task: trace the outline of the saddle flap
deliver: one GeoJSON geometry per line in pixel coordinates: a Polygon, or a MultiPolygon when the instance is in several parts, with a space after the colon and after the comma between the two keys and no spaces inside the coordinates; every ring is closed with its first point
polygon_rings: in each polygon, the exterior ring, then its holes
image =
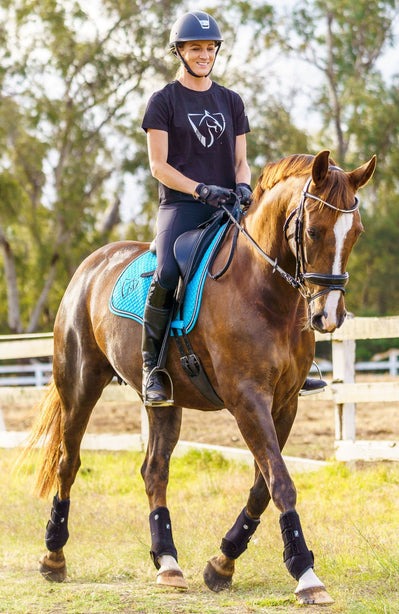
{"type": "Polygon", "coordinates": [[[223,212],[217,212],[217,214],[210,219],[206,226],[202,225],[195,229],[181,234],[176,240],[174,244],[174,255],[179,267],[180,273],[185,283],[188,283],[202,259],[212,241],[219,229],[223,221],[223,212]]]}

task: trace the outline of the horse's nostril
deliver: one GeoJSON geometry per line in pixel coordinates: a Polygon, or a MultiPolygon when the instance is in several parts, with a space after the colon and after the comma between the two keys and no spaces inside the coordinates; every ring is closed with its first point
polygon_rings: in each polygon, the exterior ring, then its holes
{"type": "Polygon", "coordinates": [[[311,327],[315,330],[322,332],[323,330],[323,325],[322,321],[324,316],[325,316],[324,312],[321,314],[316,314],[312,316],[311,321],[311,327]]]}

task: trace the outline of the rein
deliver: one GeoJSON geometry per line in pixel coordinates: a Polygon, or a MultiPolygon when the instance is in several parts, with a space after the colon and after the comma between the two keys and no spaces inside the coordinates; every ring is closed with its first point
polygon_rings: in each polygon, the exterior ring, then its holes
{"type": "MultiPolygon", "coordinates": [[[[349,209],[344,209],[337,207],[313,194],[308,191],[312,178],[310,177],[307,181],[302,191],[300,203],[290,214],[286,220],[283,229],[285,234],[290,223],[295,216],[295,234],[294,232],[296,265],[295,276],[293,276],[280,267],[276,259],[272,259],[259,245],[241,225],[234,215],[223,204],[222,207],[236,227],[252,245],[261,256],[265,260],[272,266],[273,272],[278,272],[281,277],[293,287],[297,289],[300,293],[309,303],[319,297],[331,291],[336,290],[345,293],[345,286],[350,276],[347,272],[340,274],[307,273],[305,267],[306,262],[303,245],[304,212],[307,198],[313,199],[334,210],[343,213],[352,213],[358,209],[359,205],[359,200],[355,197],[355,204],[349,209]],[[325,287],[326,288],[314,294],[307,288],[306,283],[325,287]]],[[[339,167],[330,167],[339,170],[339,167]]]]}

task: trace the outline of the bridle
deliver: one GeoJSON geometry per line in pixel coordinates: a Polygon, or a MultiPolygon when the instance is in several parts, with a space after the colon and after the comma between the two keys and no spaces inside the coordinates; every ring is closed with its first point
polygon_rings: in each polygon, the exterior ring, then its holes
{"type": "MultiPolygon", "coordinates": [[[[273,268],[273,273],[278,272],[292,287],[296,288],[309,303],[319,297],[331,291],[335,290],[345,293],[345,287],[349,278],[349,272],[340,274],[306,273],[306,261],[303,242],[305,205],[307,199],[312,199],[331,209],[345,214],[355,212],[359,207],[359,200],[355,197],[354,205],[349,209],[344,209],[337,207],[313,194],[308,191],[312,176],[306,182],[302,191],[299,205],[290,213],[283,226],[283,230],[287,240],[287,228],[295,217],[295,230],[294,234],[296,266],[294,277],[279,266],[277,259],[273,259],[265,252],[240,223],[242,213],[238,216],[231,212],[223,204],[222,207],[237,228],[253,246],[256,250],[273,268]],[[306,284],[324,286],[323,290],[313,294],[306,284]]],[[[334,170],[342,170],[338,167],[329,166],[334,170]]]]}
{"type": "MultiPolygon", "coordinates": [[[[308,191],[312,178],[309,178],[306,183],[302,191],[300,203],[296,209],[294,209],[288,217],[283,228],[286,237],[287,239],[287,229],[292,219],[295,217],[295,231],[294,235],[295,247],[296,269],[294,279],[300,283],[298,287],[309,302],[331,291],[336,290],[345,293],[345,287],[349,278],[349,273],[347,272],[340,274],[306,273],[306,261],[303,242],[305,205],[307,197],[314,200],[329,208],[344,214],[352,213],[359,208],[359,200],[355,197],[354,205],[349,209],[344,209],[337,207],[313,194],[308,191]],[[313,295],[306,286],[306,282],[310,284],[326,287],[313,295]]],[[[338,167],[331,167],[338,170],[338,167]]]]}

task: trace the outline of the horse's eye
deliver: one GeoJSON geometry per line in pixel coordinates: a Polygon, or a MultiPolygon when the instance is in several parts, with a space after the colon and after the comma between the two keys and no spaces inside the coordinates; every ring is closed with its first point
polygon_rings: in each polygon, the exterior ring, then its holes
{"type": "Polygon", "coordinates": [[[311,226],[306,230],[308,237],[312,239],[314,239],[313,240],[317,238],[318,234],[317,229],[311,226]]]}

